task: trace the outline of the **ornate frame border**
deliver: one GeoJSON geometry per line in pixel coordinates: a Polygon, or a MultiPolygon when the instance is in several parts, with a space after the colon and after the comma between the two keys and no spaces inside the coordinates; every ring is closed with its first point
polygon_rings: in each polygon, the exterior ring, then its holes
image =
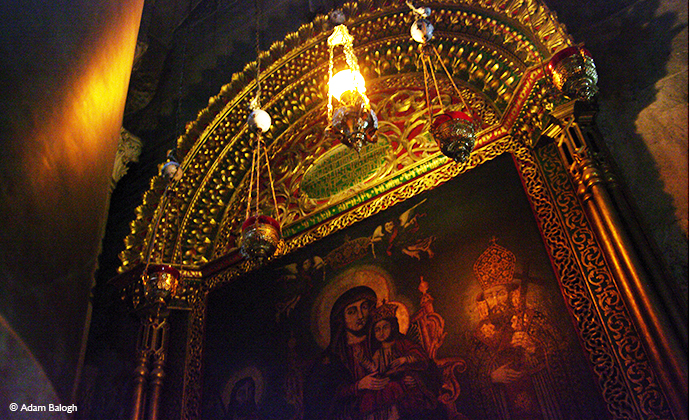
{"type": "MultiPolygon", "coordinates": [[[[450,162],[349,211],[311,231],[308,237],[325,237],[343,225],[350,225],[375,213],[439,185],[466,171],[507,152],[512,155],[519,173],[549,254],[553,262],[566,305],[570,311],[611,417],[615,419],[663,419],[674,418],[671,408],[654,372],[617,285],[564,167],[559,158],[554,143],[532,151],[515,138],[505,137],[486,146],[473,156],[471,164],[463,168],[450,162]]],[[[248,268],[239,265],[219,273],[203,281],[190,300],[192,321],[187,348],[182,413],[182,419],[196,419],[200,410],[204,327],[206,312],[206,297],[210,291],[222,284],[239,279],[248,268]]]]}

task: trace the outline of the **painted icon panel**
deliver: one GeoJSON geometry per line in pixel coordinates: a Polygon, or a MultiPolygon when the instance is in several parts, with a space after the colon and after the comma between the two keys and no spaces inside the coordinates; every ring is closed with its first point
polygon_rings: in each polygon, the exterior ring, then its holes
{"type": "Polygon", "coordinates": [[[341,419],[563,419],[607,418],[606,407],[579,341],[537,223],[511,155],[506,153],[436,188],[420,194],[215,289],[208,296],[203,365],[202,418],[341,419]]]}

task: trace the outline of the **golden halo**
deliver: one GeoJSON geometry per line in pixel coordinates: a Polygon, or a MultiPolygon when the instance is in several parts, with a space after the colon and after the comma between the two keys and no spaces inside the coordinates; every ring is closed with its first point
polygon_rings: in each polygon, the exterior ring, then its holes
{"type": "Polygon", "coordinates": [[[224,406],[227,407],[231,396],[232,390],[237,382],[247,377],[252,377],[255,384],[255,393],[254,397],[257,405],[261,399],[264,388],[264,382],[262,372],[255,366],[248,366],[241,370],[236,372],[230,377],[226,383],[221,396],[224,406]]]}
{"type": "Polygon", "coordinates": [[[311,330],[317,344],[324,350],[330,342],[330,313],[334,303],[346,291],[357,286],[366,286],[370,288],[376,293],[378,306],[384,301],[396,304],[398,308],[398,316],[401,332],[406,332],[409,325],[409,312],[403,303],[391,302],[391,298],[395,296],[395,287],[389,273],[380,267],[372,265],[363,265],[345,271],[332,279],[315,300],[311,313],[311,330]]]}

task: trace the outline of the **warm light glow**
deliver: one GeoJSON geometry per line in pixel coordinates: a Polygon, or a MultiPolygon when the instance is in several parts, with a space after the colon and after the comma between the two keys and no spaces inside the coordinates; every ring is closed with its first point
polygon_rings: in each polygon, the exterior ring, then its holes
{"type": "Polygon", "coordinates": [[[132,66],[143,1],[136,1],[126,10],[112,5],[110,11],[102,10],[104,22],[100,31],[85,35],[79,43],[84,49],[62,65],[70,64],[71,71],[63,75],[64,80],[53,88],[55,97],[50,103],[44,103],[42,98],[35,101],[34,107],[42,111],[34,118],[41,121],[30,134],[41,147],[31,149],[31,155],[26,160],[31,181],[47,206],[53,200],[65,200],[58,195],[66,193],[55,185],[58,180],[70,178],[65,184],[77,191],[108,184],[107,176],[111,173],[123,116],[132,66]],[[108,19],[106,13],[113,13],[108,19]]]}
{"type": "Polygon", "coordinates": [[[348,46],[352,46],[353,38],[350,34],[346,26],[341,24],[335,27],[332,34],[329,37],[327,41],[329,46],[331,47],[339,45],[348,46]]]}
{"type": "Polygon", "coordinates": [[[339,72],[333,76],[329,83],[329,94],[340,101],[342,96],[345,92],[358,92],[363,95],[366,91],[365,82],[363,76],[358,72],[350,69],[346,69],[339,72]]]}

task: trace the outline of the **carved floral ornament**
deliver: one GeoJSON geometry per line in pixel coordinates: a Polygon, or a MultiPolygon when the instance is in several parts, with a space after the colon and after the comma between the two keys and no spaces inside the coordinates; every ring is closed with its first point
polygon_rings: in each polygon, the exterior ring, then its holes
{"type": "MultiPolygon", "coordinates": [[[[473,1],[458,0],[424,4],[432,9],[435,45],[458,86],[463,99],[483,121],[470,161],[458,165],[440,154],[426,127],[422,66],[409,30],[414,18],[404,1],[381,7],[370,1],[347,3],[343,7],[362,73],[367,83],[367,92],[379,118],[379,141],[362,149],[360,154],[335,147],[324,137],[328,68],[327,38],[332,27],[326,16],[319,16],[261,54],[264,109],[272,116],[273,126],[264,136],[271,161],[284,241],[279,254],[295,249],[369,215],[354,216],[335,224],[321,223],[415,177],[445,165],[457,165],[462,171],[477,165],[488,146],[510,136],[529,144],[541,131],[545,111],[555,99],[544,76],[544,64],[553,53],[573,43],[553,13],[537,0],[473,1]]],[[[251,158],[250,136],[245,121],[255,83],[256,62],[250,63],[232,78],[187,127],[176,148],[185,175],[171,186],[176,194],[163,209],[159,204],[166,181],[155,176],[131,226],[132,233],[125,239],[126,250],[121,253],[121,273],[139,264],[151,238],[150,221],[162,214],[152,250],[152,260],[194,270],[236,248],[242,217],[247,175],[251,158]]],[[[450,94],[441,98],[451,108],[459,100],[450,94]]],[[[396,203],[389,202],[379,207],[379,211],[396,203]]]]}

